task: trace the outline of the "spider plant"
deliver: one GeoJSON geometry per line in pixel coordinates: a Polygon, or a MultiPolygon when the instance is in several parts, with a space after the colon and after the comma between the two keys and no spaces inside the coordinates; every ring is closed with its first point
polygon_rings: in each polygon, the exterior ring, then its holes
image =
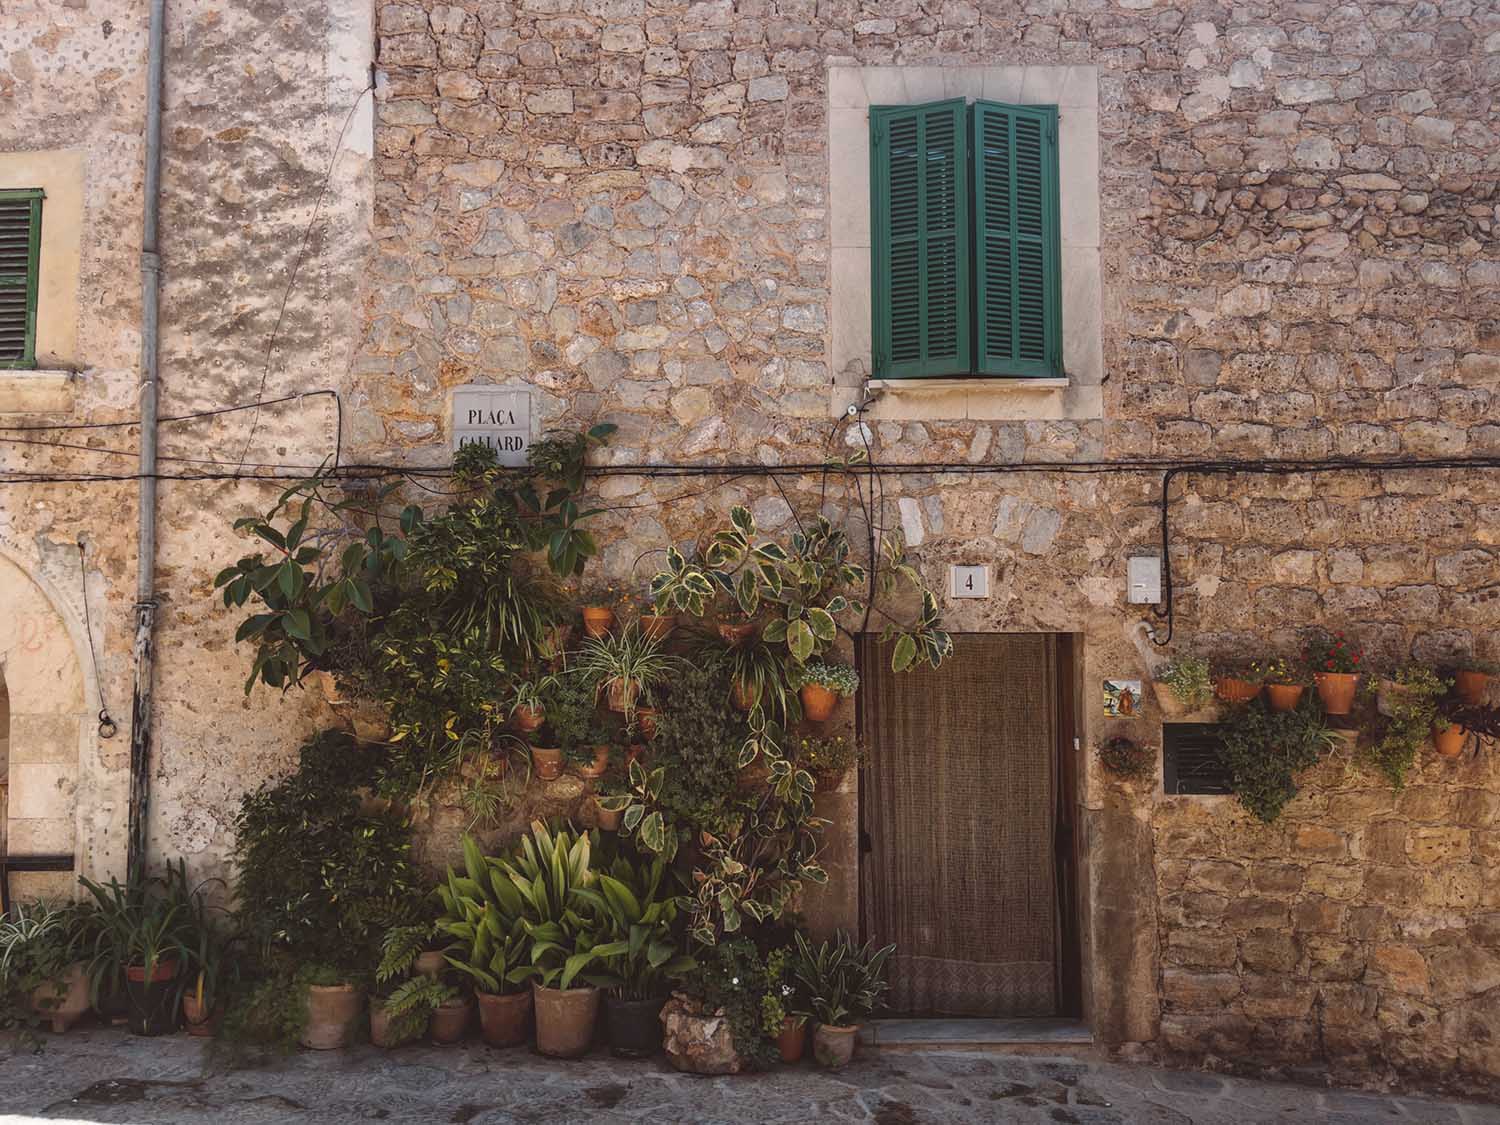
{"type": "Polygon", "coordinates": [[[611,709],[623,712],[627,725],[633,725],[639,698],[644,691],[661,682],[680,664],[679,659],[662,651],[661,642],[643,633],[636,622],[632,622],[615,634],[585,638],[574,670],[598,692],[609,692],[611,709]]]}

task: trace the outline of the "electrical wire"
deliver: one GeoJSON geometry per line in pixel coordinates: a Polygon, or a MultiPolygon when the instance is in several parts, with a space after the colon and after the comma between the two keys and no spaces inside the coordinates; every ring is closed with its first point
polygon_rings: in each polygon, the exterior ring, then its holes
{"type": "Polygon", "coordinates": [[[80,584],[83,611],[91,665],[96,686],[96,693],[101,705],[97,718],[99,736],[105,739],[112,738],[117,732],[117,725],[110,715],[105,700],[93,637],[87,586],[87,570],[86,545],[81,538],[77,543],[80,556],[80,584]]]}

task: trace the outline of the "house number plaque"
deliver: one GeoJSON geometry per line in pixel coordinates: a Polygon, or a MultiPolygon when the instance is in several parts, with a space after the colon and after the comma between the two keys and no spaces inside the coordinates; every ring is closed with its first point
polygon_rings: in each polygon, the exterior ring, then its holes
{"type": "Polygon", "coordinates": [[[953,598],[989,599],[989,567],[985,565],[956,565],[950,565],[949,595],[953,598]]]}

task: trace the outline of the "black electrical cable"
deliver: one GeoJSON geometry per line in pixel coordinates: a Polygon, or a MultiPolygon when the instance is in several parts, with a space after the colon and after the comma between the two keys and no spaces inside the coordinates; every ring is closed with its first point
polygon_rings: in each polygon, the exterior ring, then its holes
{"type": "Polygon", "coordinates": [[[77,544],[80,555],[80,584],[85,625],[91,665],[96,686],[96,693],[101,706],[97,719],[99,737],[106,739],[112,738],[117,732],[117,725],[109,714],[104,695],[93,638],[87,586],[87,564],[85,543],[80,539],[77,544]]]}

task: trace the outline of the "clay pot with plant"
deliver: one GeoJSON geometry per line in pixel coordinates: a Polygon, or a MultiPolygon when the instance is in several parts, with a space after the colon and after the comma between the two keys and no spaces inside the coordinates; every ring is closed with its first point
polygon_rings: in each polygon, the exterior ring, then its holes
{"type": "Polygon", "coordinates": [[[653,603],[646,608],[638,618],[639,628],[643,636],[659,644],[665,643],[676,627],[676,615],[659,609],[653,603]]]}
{"type": "Polygon", "coordinates": [[[382,936],[380,958],[374,975],[375,983],[369,1006],[370,1037],[373,1045],[390,1049],[412,1041],[430,1029],[438,1010],[459,996],[459,992],[442,979],[448,963],[442,953],[429,948],[439,931],[434,921],[429,921],[391,926],[382,936]]]}
{"type": "Polygon", "coordinates": [[[1203,709],[1212,701],[1214,694],[1209,662],[1205,657],[1181,656],[1168,663],[1153,679],[1153,688],[1161,710],[1169,717],[1176,717],[1203,709]]]}
{"type": "Polygon", "coordinates": [[[818,789],[826,791],[837,788],[849,771],[860,765],[865,758],[859,746],[843,735],[829,737],[804,737],[800,741],[796,758],[797,765],[813,774],[818,789]]]}
{"type": "Polygon", "coordinates": [[[79,959],[89,942],[90,912],[86,904],[56,905],[40,901],[15,903],[5,915],[0,915],[0,1023],[28,1023],[33,1019],[49,1021],[54,1033],[63,1033],[90,1009],[88,965],[79,959]]]}
{"type": "Polygon", "coordinates": [[[1408,663],[1367,691],[1376,696],[1380,718],[1369,742],[1363,751],[1364,758],[1381,771],[1396,789],[1402,788],[1409,770],[1440,720],[1440,701],[1452,685],[1451,681],[1441,678],[1430,667],[1408,663]]]}
{"type": "Polygon", "coordinates": [[[575,674],[607,698],[609,708],[623,715],[628,726],[633,724],[638,703],[643,694],[664,681],[679,666],[680,661],[662,650],[660,642],[646,637],[633,622],[616,635],[586,639],[579,653],[575,674]]]}
{"type": "Polygon", "coordinates": [[[534,770],[539,780],[550,781],[560,777],[566,763],[584,764],[593,760],[596,746],[607,742],[610,736],[598,717],[594,688],[575,672],[554,678],[543,698],[547,718],[531,749],[534,770]]]}
{"type": "Polygon", "coordinates": [[[836,1069],[846,1065],[853,1056],[859,1027],[877,1011],[888,985],[885,979],[886,964],[895,949],[894,944],[876,949],[871,942],[859,947],[843,932],[815,948],[800,931],[796,936],[796,952],[793,972],[798,986],[807,997],[818,1023],[813,1036],[814,1059],[821,1067],[836,1069]]]}
{"type": "Polygon", "coordinates": [[[510,720],[515,729],[524,734],[534,733],[541,728],[545,720],[547,695],[556,685],[556,676],[548,675],[540,678],[520,681],[515,685],[509,705],[510,720]]]}
{"type": "Polygon", "coordinates": [[[615,583],[603,583],[588,587],[579,594],[584,632],[587,638],[599,639],[609,635],[617,621],[617,608],[622,600],[622,589],[615,583]]]}
{"type": "Polygon", "coordinates": [[[580,746],[567,754],[567,761],[577,776],[586,780],[593,780],[603,777],[609,768],[614,751],[609,743],[590,746],[580,746]]]}
{"type": "Polygon", "coordinates": [[[1237,663],[1229,662],[1217,666],[1214,671],[1214,693],[1224,703],[1237,706],[1247,704],[1259,696],[1262,689],[1258,666],[1253,663],[1237,663]]]}
{"type": "Polygon", "coordinates": [[[1362,652],[1348,641],[1343,632],[1328,633],[1319,631],[1309,637],[1304,648],[1303,663],[1310,673],[1325,711],[1332,716],[1348,715],[1354,706],[1363,656],[1362,652]]]}
{"type": "Polygon", "coordinates": [[[1467,728],[1441,714],[1432,723],[1432,734],[1435,750],[1440,757],[1452,760],[1462,756],[1470,741],[1471,733],[1467,728]]]}
{"type": "Polygon", "coordinates": [[[832,664],[821,661],[811,661],[799,668],[792,669],[792,680],[798,690],[804,716],[811,721],[824,722],[832,717],[839,701],[853,696],[858,689],[860,677],[853,667],[845,664],[832,664]]]}
{"type": "Polygon", "coordinates": [[[1306,690],[1307,682],[1306,672],[1299,666],[1283,657],[1275,657],[1261,663],[1258,669],[1262,680],[1267,701],[1272,710],[1285,712],[1295,710],[1306,690]]]}
{"type": "Polygon", "coordinates": [[[1455,691],[1459,699],[1465,704],[1471,706],[1484,706],[1492,680],[1500,666],[1493,663],[1466,657],[1454,670],[1455,691]]]}

